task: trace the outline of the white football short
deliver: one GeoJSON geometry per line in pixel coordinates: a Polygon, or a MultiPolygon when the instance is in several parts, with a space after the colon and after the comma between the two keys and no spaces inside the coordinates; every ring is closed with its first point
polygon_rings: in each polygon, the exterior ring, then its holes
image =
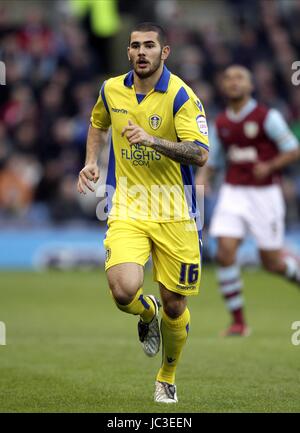
{"type": "Polygon", "coordinates": [[[224,184],[220,190],[216,206],[214,210],[209,229],[210,235],[214,237],[229,237],[243,239],[247,234],[251,234],[255,239],[259,248],[265,250],[274,250],[282,248],[284,237],[284,230],[285,206],[281,188],[277,185],[272,185],[263,187],[239,186],[224,184]]]}

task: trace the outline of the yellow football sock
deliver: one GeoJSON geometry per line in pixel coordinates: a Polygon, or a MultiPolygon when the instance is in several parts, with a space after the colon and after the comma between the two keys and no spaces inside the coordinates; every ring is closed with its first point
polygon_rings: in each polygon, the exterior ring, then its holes
{"type": "Polygon", "coordinates": [[[170,384],[175,384],[175,374],[177,365],[185,343],[187,338],[189,328],[190,316],[188,308],[187,307],[182,315],[175,319],[169,318],[163,310],[162,313],[161,330],[163,347],[162,364],[157,376],[156,380],[162,382],[166,382],[170,384]]]}
{"type": "Polygon", "coordinates": [[[120,304],[114,299],[117,306],[120,310],[129,314],[137,315],[141,315],[142,320],[148,323],[151,321],[154,316],[155,312],[155,308],[152,300],[148,296],[144,296],[142,288],[140,288],[137,292],[133,300],[129,304],[125,305],[120,304]]]}

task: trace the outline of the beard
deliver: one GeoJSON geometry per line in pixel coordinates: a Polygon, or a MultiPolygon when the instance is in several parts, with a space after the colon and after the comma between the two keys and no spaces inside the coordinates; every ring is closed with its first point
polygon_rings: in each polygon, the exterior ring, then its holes
{"type": "Polygon", "coordinates": [[[242,94],[227,96],[228,101],[231,102],[231,101],[234,102],[239,102],[243,100],[244,100],[246,95],[244,93],[242,94]]]}
{"type": "Polygon", "coordinates": [[[136,74],[140,79],[144,79],[148,78],[154,74],[159,68],[161,64],[161,52],[159,56],[155,61],[154,61],[150,68],[150,69],[143,71],[145,70],[138,70],[137,65],[134,65],[132,61],[130,62],[133,67],[136,74]]]}
{"type": "Polygon", "coordinates": [[[225,98],[230,101],[235,102],[239,102],[243,100],[247,97],[248,93],[247,89],[245,88],[241,89],[235,89],[230,91],[230,89],[226,93],[226,89],[225,92],[225,98]]]}

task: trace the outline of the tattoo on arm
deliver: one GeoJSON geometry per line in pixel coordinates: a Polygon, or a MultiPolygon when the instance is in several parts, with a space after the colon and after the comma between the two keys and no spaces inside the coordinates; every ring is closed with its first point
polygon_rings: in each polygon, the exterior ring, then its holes
{"type": "Polygon", "coordinates": [[[186,165],[193,164],[200,166],[204,165],[207,159],[207,152],[199,146],[194,143],[189,141],[177,142],[173,142],[162,139],[157,137],[153,137],[153,142],[151,145],[151,147],[159,152],[164,155],[175,161],[186,165]]]}

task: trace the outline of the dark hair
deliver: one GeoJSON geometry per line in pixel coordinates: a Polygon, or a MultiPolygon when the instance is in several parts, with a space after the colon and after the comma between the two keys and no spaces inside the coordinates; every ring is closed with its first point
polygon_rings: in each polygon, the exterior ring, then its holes
{"type": "Polygon", "coordinates": [[[253,85],[253,75],[251,70],[247,67],[241,64],[235,63],[233,63],[226,66],[223,71],[223,75],[225,74],[228,69],[235,68],[239,69],[243,71],[248,75],[249,79],[252,83],[253,85]]]}
{"type": "Polygon", "coordinates": [[[129,40],[129,44],[130,46],[131,36],[132,32],[137,31],[143,32],[147,32],[152,31],[157,33],[158,35],[158,39],[162,47],[166,45],[167,41],[167,36],[165,31],[159,24],[152,22],[142,22],[133,27],[130,34],[129,40]]]}

